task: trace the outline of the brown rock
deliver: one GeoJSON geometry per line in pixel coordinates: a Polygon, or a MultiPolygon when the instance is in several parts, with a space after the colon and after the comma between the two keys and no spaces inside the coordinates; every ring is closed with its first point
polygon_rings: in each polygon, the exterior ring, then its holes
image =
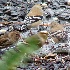
{"type": "Polygon", "coordinates": [[[17,31],[11,31],[13,32],[5,33],[5,34],[0,36],[0,46],[3,46],[1,47],[0,48],[2,48],[7,47],[15,43],[19,40],[20,36],[20,33],[17,31]]]}

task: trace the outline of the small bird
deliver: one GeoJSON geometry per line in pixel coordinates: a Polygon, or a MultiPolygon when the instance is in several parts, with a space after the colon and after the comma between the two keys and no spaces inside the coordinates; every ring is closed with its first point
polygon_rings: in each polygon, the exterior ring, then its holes
{"type": "Polygon", "coordinates": [[[25,45],[27,42],[27,44],[31,43],[39,46],[40,47],[44,44],[47,39],[48,35],[48,32],[46,31],[42,31],[40,32],[36,33],[38,34],[33,35],[26,39],[24,41],[25,45]],[[26,42],[26,43],[25,44],[25,42],[26,42]]]}
{"type": "Polygon", "coordinates": [[[8,33],[4,33],[6,34],[0,36],[0,49],[9,47],[11,45],[15,44],[20,38],[20,32],[16,31],[12,31],[8,33]]]}
{"type": "Polygon", "coordinates": [[[53,21],[52,23],[51,21],[50,28],[51,26],[50,32],[54,32],[60,30],[62,31],[64,29],[63,25],[62,25],[58,23],[53,21]]]}

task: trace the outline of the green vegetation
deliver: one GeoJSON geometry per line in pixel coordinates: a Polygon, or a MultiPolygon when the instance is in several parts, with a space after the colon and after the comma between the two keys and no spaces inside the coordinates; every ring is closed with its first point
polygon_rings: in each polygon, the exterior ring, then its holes
{"type": "Polygon", "coordinates": [[[4,55],[2,56],[2,60],[0,60],[0,70],[16,70],[16,67],[19,65],[21,60],[24,59],[25,59],[25,58],[24,54],[27,53],[27,54],[31,53],[39,48],[39,46],[37,44],[39,41],[38,37],[30,37],[25,40],[28,42],[28,45],[26,45],[22,43],[17,45],[17,47],[16,47],[18,51],[16,51],[13,49],[9,49],[9,51],[6,51],[4,55]]]}

